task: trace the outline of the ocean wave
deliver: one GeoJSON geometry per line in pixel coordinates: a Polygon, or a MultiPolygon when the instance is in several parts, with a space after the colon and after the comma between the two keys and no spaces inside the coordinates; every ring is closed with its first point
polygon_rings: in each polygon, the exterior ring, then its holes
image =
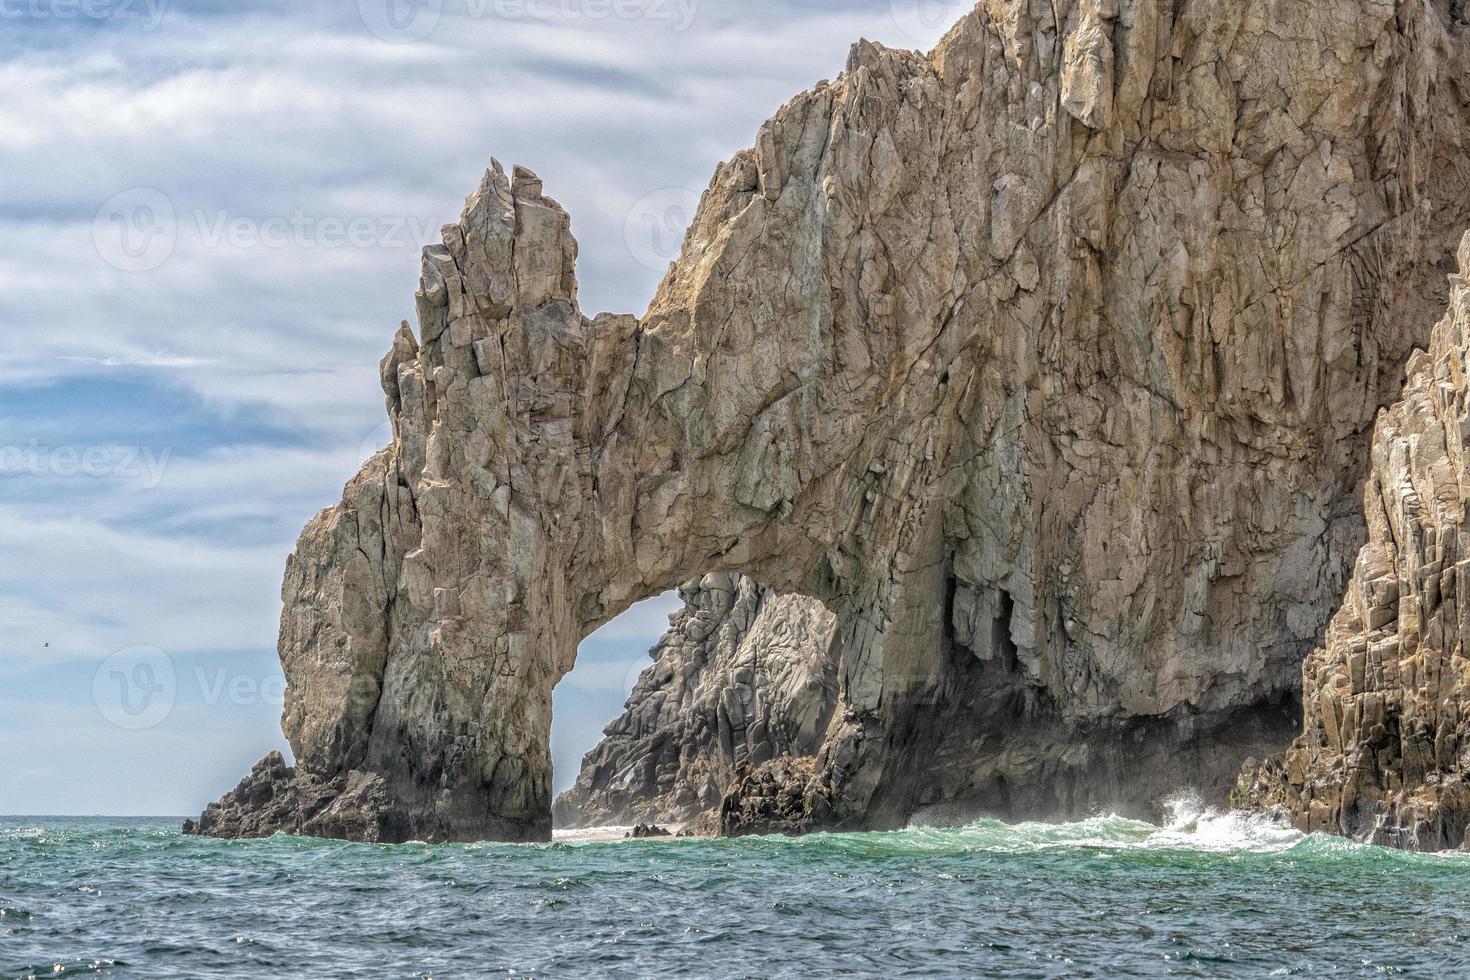
{"type": "Polygon", "coordinates": [[[557,844],[580,845],[618,842],[629,838],[635,827],[629,826],[608,826],[591,828],[563,829],[554,830],[553,842],[557,844]]]}
{"type": "Polygon", "coordinates": [[[1307,841],[1308,836],[1281,819],[1267,814],[1224,811],[1205,805],[1196,793],[1184,793],[1166,801],[1164,825],[1149,837],[1148,846],[1167,848],[1174,847],[1200,851],[1221,852],[1275,853],[1293,850],[1307,841]]]}
{"type": "Polygon", "coordinates": [[[1103,814],[1072,822],[1058,823],[1035,821],[1007,823],[997,819],[978,819],[960,826],[936,826],[920,818],[903,831],[876,834],[818,835],[810,839],[824,846],[835,845],[844,849],[875,846],[923,852],[948,851],[987,851],[1018,854],[1058,850],[1182,851],[1223,854],[1272,854],[1290,851],[1308,841],[1308,836],[1269,816],[1218,810],[1203,804],[1196,795],[1185,793],[1167,802],[1161,823],[1152,823],[1115,814],[1103,814]]]}
{"type": "MultiPolygon", "coordinates": [[[[856,857],[890,857],[982,853],[1021,855],[1054,852],[1092,852],[1108,855],[1191,855],[1229,858],[1282,856],[1309,859],[1367,859],[1393,862],[1460,861],[1470,864],[1470,854],[1455,851],[1436,855],[1398,851],[1325,834],[1305,834],[1281,819],[1267,814],[1222,810],[1205,804],[1195,792],[1184,792],[1166,801],[1156,823],[1113,814],[1102,814],[1076,821],[1057,823],[1034,821],[1010,823],[984,817],[957,826],[953,820],[918,818],[902,831],[854,833],[821,833],[799,838],[759,837],[692,842],[734,849],[794,849],[814,854],[829,851],[856,857]]],[[[557,833],[555,847],[622,846],[628,827],[610,827],[557,833]]]]}
{"type": "Polygon", "coordinates": [[[1470,858],[1409,854],[1297,831],[1269,819],[1214,810],[1183,794],[1150,823],[1107,813],[1067,823],[972,821],[951,812],[950,826],[922,825],[894,832],[759,838],[376,846],[293,838],[233,843],[181,836],[173,821],[13,820],[22,838],[0,842],[0,977],[86,973],[100,963],[103,973],[162,977],[472,975],[502,969],[526,973],[700,974],[711,964],[749,962],[764,975],[809,976],[848,961],[877,974],[1085,975],[1152,976],[1175,964],[1185,973],[1331,972],[1347,963],[1429,976],[1467,975],[1463,941],[1470,924],[1463,899],[1470,858]],[[51,843],[35,844],[37,822],[51,843]]]}
{"type": "Polygon", "coordinates": [[[918,855],[985,852],[1020,855],[1047,852],[1094,852],[1144,855],[1148,853],[1232,857],[1279,856],[1310,858],[1365,857],[1391,861],[1456,860],[1470,862],[1470,855],[1457,852],[1433,855],[1402,852],[1323,834],[1305,834],[1284,821],[1267,814],[1222,810],[1205,805],[1197,794],[1185,792],[1166,802],[1158,824],[1109,813],[1063,824],[1032,821],[1011,824],[995,819],[978,819],[961,826],[933,826],[918,820],[903,831],[865,834],[820,834],[791,843],[873,856],[908,854],[918,855]]]}

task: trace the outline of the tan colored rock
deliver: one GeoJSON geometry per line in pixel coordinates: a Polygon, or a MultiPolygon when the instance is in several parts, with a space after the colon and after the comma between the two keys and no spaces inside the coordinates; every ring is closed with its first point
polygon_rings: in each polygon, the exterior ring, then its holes
{"type": "Polygon", "coordinates": [[[1080,0],[1075,9],[1076,24],[1065,40],[1061,78],[1062,107],[1080,122],[1092,129],[1105,129],[1111,124],[1114,62],[1109,20],[1117,15],[1116,4],[1110,0],[1080,0]]]}
{"type": "MultiPolygon", "coordinates": [[[[1375,410],[1397,396],[1402,362],[1444,304],[1443,263],[1470,210],[1464,175],[1466,44],[1445,1],[1188,4],[1140,0],[1034,5],[988,0],[927,56],[859,43],[840,79],[794,99],[760,130],[757,146],[718,168],[679,256],[644,318],[580,315],[568,219],[530,172],[493,170],[425,258],[416,337],[401,332],[382,372],[396,438],[307,530],[288,571],[280,656],[291,684],[285,720],[303,787],[338,786],[379,839],[544,839],[550,831],[550,691],[573,664],[578,641],[637,601],[708,573],[741,573],[777,593],[819,600],[836,617],[837,705],[801,786],[799,807],[727,799],[730,813],[817,815],[830,827],[893,827],[924,803],[961,802],[1002,812],[1072,812],[1108,802],[1142,805],[1167,783],[1193,782],[1222,795],[1241,759],[1282,737],[1301,662],[1336,604],[1364,531],[1352,499],[1375,410]]],[[[245,818],[220,812],[210,831],[228,836],[245,818]]],[[[766,801],[769,769],[742,781],[766,801]]],[[[1369,671],[1393,658],[1369,649],[1369,671]]]]}
{"type": "Polygon", "coordinates": [[[1466,845],[1470,825],[1470,693],[1470,608],[1462,601],[1470,562],[1470,451],[1470,281],[1470,234],[1460,247],[1460,275],[1454,278],[1449,312],[1435,329],[1428,351],[1414,354],[1401,400],[1379,416],[1372,449],[1372,467],[1363,496],[1369,534],[1342,605],[1327,631],[1325,645],[1308,657],[1303,670],[1305,721],[1302,735],[1282,757],[1248,769],[1237,792],[1241,804],[1281,808],[1304,830],[1337,833],[1380,844],[1437,851],[1466,845]]]}

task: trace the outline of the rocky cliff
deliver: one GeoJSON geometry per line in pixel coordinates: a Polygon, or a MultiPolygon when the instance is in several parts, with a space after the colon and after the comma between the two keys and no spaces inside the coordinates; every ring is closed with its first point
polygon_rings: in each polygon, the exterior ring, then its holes
{"type": "Polygon", "coordinates": [[[1448,315],[1436,326],[1428,351],[1414,354],[1401,400],[1379,417],[1371,453],[1372,466],[1363,495],[1368,534],[1342,605],[1327,630],[1325,643],[1307,659],[1303,673],[1305,720],[1303,734],[1285,754],[1243,777],[1237,802],[1282,808],[1304,830],[1342,834],[1381,844],[1437,851],[1466,845],[1470,817],[1470,602],[1470,436],[1470,237],[1460,245],[1460,275],[1456,277],[1448,315]]]}
{"type": "Polygon", "coordinates": [[[739,829],[895,826],[922,804],[952,802],[1012,815],[1131,805],[1186,782],[1223,796],[1240,761],[1288,738],[1301,666],[1338,601],[1365,530],[1354,499],[1375,411],[1398,396],[1403,361],[1443,308],[1451,245],[1470,218],[1463,139],[1470,132],[1464,32],[1451,0],[1349,0],[1343,3],[986,0],[928,56],[859,43],[840,78],[794,99],[760,130],[755,147],[718,167],[683,247],[644,317],[581,315],[569,221],[532,172],[491,170],[441,244],[425,249],[417,335],[404,326],[381,372],[395,439],[306,530],[287,571],[280,651],[290,687],[283,723],[298,766],[264,766],[200,824],[222,837],[281,829],[373,839],[545,839],[551,825],[550,691],[573,664],[578,641],[637,601],[709,573],[744,573],[764,588],[818,602],[832,613],[836,695],[816,752],[744,773],[720,810],[739,829]]]}
{"type": "Polygon", "coordinates": [[[557,801],[556,824],[565,827],[652,824],[695,825],[710,830],[728,791],[746,771],[778,759],[815,757],[838,703],[834,616],[818,602],[795,595],[779,596],[744,577],[725,573],[706,576],[681,590],[687,606],[652,653],[655,663],[640,676],[625,714],[606,729],[604,741],[586,758],[576,786],[557,801]]]}

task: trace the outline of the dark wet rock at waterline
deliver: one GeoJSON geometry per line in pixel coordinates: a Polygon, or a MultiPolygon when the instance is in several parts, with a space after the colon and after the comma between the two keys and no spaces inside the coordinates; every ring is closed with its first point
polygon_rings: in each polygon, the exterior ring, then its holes
{"type": "Polygon", "coordinates": [[[671,838],[675,836],[673,832],[660,826],[640,824],[636,826],[626,835],[628,839],[646,839],[671,838]]]}

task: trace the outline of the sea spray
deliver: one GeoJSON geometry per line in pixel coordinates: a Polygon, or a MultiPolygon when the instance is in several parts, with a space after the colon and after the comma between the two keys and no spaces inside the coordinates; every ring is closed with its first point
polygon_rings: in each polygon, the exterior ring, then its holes
{"type": "Polygon", "coordinates": [[[988,818],[946,827],[943,820],[955,814],[927,809],[902,833],[907,845],[942,849],[952,847],[1020,853],[1059,848],[1126,848],[1142,850],[1175,850],[1217,853],[1272,853],[1289,850],[1305,840],[1305,836],[1285,823],[1266,815],[1224,811],[1205,804],[1197,792],[1186,789],[1166,799],[1161,805],[1159,822],[1151,823],[1114,814],[1100,814],[1083,820],[1063,823],[1029,822],[1010,824],[988,818]]]}

